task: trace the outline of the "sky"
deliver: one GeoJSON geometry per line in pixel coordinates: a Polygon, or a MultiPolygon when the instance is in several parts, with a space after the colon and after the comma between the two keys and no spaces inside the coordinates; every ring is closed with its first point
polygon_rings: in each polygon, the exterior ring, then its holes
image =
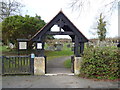
{"type": "MultiPolygon", "coordinates": [[[[22,12],[22,15],[26,15],[26,14],[31,16],[35,16],[35,14],[40,15],[43,20],[47,23],[62,9],[63,12],[73,23],[88,39],[92,38],[96,38],[98,36],[93,33],[96,30],[92,28],[95,28],[97,18],[99,15],[100,11],[104,11],[108,8],[101,8],[104,10],[99,10],[99,8],[103,7],[106,2],[99,2],[96,0],[92,0],[90,1],[95,1],[90,3],[90,6],[86,6],[88,7],[84,9],[81,13],[78,11],[72,11],[72,8],[71,10],[69,3],[72,1],[70,0],[20,0],[25,6],[22,12]]],[[[105,12],[104,15],[106,16],[105,20],[107,20],[107,37],[114,37],[118,36],[118,13],[117,9],[113,11],[115,12],[110,16],[108,16],[105,12]]],[[[54,27],[52,28],[53,30],[58,29],[58,27],[54,27]]],[[[61,38],[61,36],[54,36],[57,38],[61,38]]],[[[62,36],[62,38],[68,37],[69,38],[68,36],[62,36]]]]}

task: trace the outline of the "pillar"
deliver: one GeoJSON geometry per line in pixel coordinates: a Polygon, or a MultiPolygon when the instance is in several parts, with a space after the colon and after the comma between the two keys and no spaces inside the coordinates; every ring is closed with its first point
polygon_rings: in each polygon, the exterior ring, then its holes
{"type": "Polygon", "coordinates": [[[83,54],[84,48],[84,43],[82,43],[84,42],[80,43],[80,54],[83,54]]]}
{"type": "Polygon", "coordinates": [[[79,75],[80,73],[81,66],[82,58],[80,57],[74,57],[74,73],[75,75],[79,75]]]}
{"type": "Polygon", "coordinates": [[[75,44],[74,49],[74,53],[76,57],[80,56],[79,51],[79,43],[78,38],[79,37],[75,36],[75,44]]]}
{"type": "Polygon", "coordinates": [[[45,75],[45,57],[35,57],[34,60],[34,75],[45,75]]]}

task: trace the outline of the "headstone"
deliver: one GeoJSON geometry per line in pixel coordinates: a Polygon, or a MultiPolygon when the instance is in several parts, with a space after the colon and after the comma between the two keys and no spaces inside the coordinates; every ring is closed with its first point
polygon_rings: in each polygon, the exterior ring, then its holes
{"type": "Polygon", "coordinates": [[[14,45],[11,43],[9,43],[9,48],[12,49],[14,48],[14,45]]]}
{"type": "Polygon", "coordinates": [[[56,44],[56,51],[61,51],[63,47],[63,45],[61,44],[56,44]]]}
{"type": "Polygon", "coordinates": [[[74,44],[72,44],[71,49],[71,51],[74,51],[74,44]]]}
{"type": "Polygon", "coordinates": [[[70,44],[69,45],[68,43],[67,48],[70,48],[70,44]]]}
{"type": "Polygon", "coordinates": [[[54,51],[55,49],[55,47],[53,46],[48,46],[47,50],[54,51]]]}

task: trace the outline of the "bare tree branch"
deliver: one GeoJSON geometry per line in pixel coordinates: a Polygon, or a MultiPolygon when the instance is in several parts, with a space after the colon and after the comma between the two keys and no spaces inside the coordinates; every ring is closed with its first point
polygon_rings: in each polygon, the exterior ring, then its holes
{"type": "Polygon", "coordinates": [[[15,0],[9,0],[8,2],[2,1],[0,3],[1,4],[0,7],[1,8],[0,13],[1,11],[0,16],[0,18],[3,19],[12,15],[20,14],[21,8],[25,6],[23,5],[19,2],[18,2],[15,0]]]}
{"type": "MultiPolygon", "coordinates": [[[[69,5],[72,10],[73,11],[77,11],[82,12],[83,9],[84,11],[86,7],[89,8],[90,4],[93,4],[91,3],[97,0],[71,0],[70,2],[72,3],[69,3],[69,5]]],[[[107,3],[102,7],[100,8],[109,8],[107,12],[107,13],[111,13],[112,15],[112,13],[118,5],[118,3],[120,0],[112,0],[114,1],[108,0],[99,0],[97,1],[105,2],[105,1],[109,3],[107,3]]],[[[101,12],[100,11],[100,13],[101,13],[101,12]]]]}

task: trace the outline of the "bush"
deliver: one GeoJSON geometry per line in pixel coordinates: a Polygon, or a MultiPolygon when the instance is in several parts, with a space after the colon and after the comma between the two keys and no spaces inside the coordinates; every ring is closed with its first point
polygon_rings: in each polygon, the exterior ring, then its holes
{"type": "Polygon", "coordinates": [[[83,57],[83,60],[81,70],[81,76],[89,77],[90,78],[105,79],[117,79],[120,73],[119,67],[120,57],[120,50],[119,52],[118,48],[114,47],[98,47],[94,48],[89,48],[85,49],[83,57]]]}

